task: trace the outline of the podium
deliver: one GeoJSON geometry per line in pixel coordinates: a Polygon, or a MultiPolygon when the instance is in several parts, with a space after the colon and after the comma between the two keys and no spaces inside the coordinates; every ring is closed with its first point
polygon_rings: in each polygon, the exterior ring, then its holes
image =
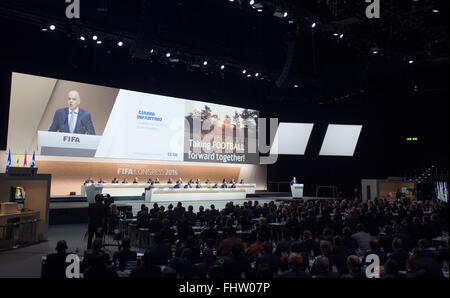
{"type": "Polygon", "coordinates": [[[293,198],[303,198],[303,194],[304,186],[303,184],[295,184],[291,185],[291,193],[293,198]]]}
{"type": "Polygon", "coordinates": [[[88,203],[91,204],[95,203],[95,198],[97,194],[102,194],[103,188],[103,184],[99,183],[95,183],[97,184],[86,184],[85,186],[85,190],[88,203]]]}
{"type": "Polygon", "coordinates": [[[67,133],[43,131],[38,131],[38,154],[42,155],[63,156],[86,157],[95,157],[95,154],[102,136],[81,134],[67,133]]]}

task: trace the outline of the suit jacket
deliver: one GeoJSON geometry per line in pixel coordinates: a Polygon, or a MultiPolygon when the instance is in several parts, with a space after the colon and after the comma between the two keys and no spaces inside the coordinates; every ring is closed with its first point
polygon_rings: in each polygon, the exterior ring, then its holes
{"type": "MultiPolygon", "coordinates": [[[[82,134],[86,134],[95,135],[95,131],[92,123],[91,116],[89,112],[80,108],[79,108],[78,112],[77,119],[73,133],[82,134]]],[[[61,108],[56,111],[54,116],[53,121],[49,129],[49,131],[70,133],[68,120],[69,108],[61,108]]]]}

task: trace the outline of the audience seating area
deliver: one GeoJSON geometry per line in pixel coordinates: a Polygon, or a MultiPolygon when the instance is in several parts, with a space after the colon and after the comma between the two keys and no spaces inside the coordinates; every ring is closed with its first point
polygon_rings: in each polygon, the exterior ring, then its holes
{"type": "MultiPolygon", "coordinates": [[[[363,203],[358,199],[353,200],[295,201],[287,203],[277,203],[273,202],[261,204],[257,201],[249,201],[240,206],[229,202],[223,210],[216,210],[213,204],[194,213],[192,206],[185,208],[180,201],[177,206],[170,205],[167,209],[155,203],[150,210],[144,205],[135,217],[128,213],[119,212],[113,205],[108,210],[105,233],[97,235],[92,247],[81,255],[81,273],[83,278],[106,277],[137,278],[142,277],[171,278],[366,278],[366,256],[372,254],[377,255],[380,261],[380,278],[448,278],[449,251],[448,246],[448,204],[436,200],[424,201],[411,201],[405,198],[397,201],[376,200],[363,203]],[[118,251],[109,253],[110,245],[119,245],[118,251]]],[[[65,257],[70,252],[70,243],[60,240],[56,253],[43,258],[42,267],[42,277],[51,278],[65,277],[65,257]]]]}

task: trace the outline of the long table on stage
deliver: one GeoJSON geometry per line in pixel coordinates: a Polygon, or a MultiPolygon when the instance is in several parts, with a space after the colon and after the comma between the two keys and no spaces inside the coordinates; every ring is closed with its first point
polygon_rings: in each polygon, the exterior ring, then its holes
{"type": "MultiPolygon", "coordinates": [[[[112,184],[114,183],[97,183],[93,184],[85,184],[81,186],[81,196],[88,196],[88,189],[92,189],[96,194],[98,193],[109,194],[113,197],[125,197],[142,196],[146,191],[146,189],[151,185],[147,183],[112,184]]],[[[231,188],[231,184],[228,184],[228,188],[224,189],[243,189],[245,194],[255,194],[256,184],[236,184],[236,188],[231,188]]],[[[175,189],[172,187],[176,184],[168,184],[154,184],[154,190],[170,190],[172,189],[177,190],[184,189],[184,184],[180,185],[180,189],[175,189]]],[[[218,188],[213,188],[213,184],[206,184],[202,183],[204,184],[200,184],[202,188],[196,189],[194,183],[192,190],[196,190],[201,191],[208,190],[215,191],[213,193],[217,193],[218,188]]]]}
{"type": "Polygon", "coordinates": [[[246,189],[242,188],[186,188],[188,189],[180,188],[153,188],[145,190],[145,202],[161,202],[184,201],[203,201],[226,200],[241,200],[246,199],[246,189]]]}

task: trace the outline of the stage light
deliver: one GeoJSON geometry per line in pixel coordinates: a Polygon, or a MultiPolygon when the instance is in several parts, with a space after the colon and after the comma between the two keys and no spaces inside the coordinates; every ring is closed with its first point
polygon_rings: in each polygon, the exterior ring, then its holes
{"type": "Polygon", "coordinates": [[[85,39],[85,37],[84,36],[80,36],[80,40],[84,41],[85,39]]]}
{"type": "Polygon", "coordinates": [[[258,77],[259,75],[259,73],[255,73],[255,77],[258,77]]]}
{"type": "Polygon", "coordinates": [[[170,53],[166,53],[166,57],[168,58],[172,55],[170,53]]]}
{"type": "Polygon", "coordinates": [[[340,35],[337,33],[332,34],[335,36],[336,36],[340,35]]]}
{"type": "Polygon", "coordinates": [[[220,68],[221,69],[223,70],[225,67],[225,65],[221,65],[220,68]]]}
{"type": "Polygon", "coordinates": [[[264,10],[260,9],[257,9],[258,12],[262,12],[264,10]]]}
{"type": "Polygon", "coordinates": [[[56,29],[55,25],[51,25],[50,24],[49,29],[53,31],[54,30],[56,29]]]}
{"type": "Polygon", "coordinates": [[[288,23],[292,24],[293,22],[293,20],[289,20],[288,23]]]}
{"type": "Polygon", "coordinates": [[[298,88],[298,85],[296,84],[294,84],[294,88],[298,88]]]}
{"type": "Polygon", "coordinates": [[[414,63],[414,60],[409,60],[408,64],[409,63],[410,64],[414,63]]]}
{"type": "Polygon", "coordinates": [[[121,41],[119,41],[118,44],[119,47],[122,47],[123,46],[123,42],[121,41]]]}
{"type": "Polygon", "coordinates": [[[242,72],[244,75],[246,72],[245,68],[242,72]]]}
{"type": "Polygon", "coordinates": [[[376,50],[375,50],[371,53],[376,54],[379,52],[376,50]]]}
{"type": "Polygon", "coordinates": [[[40,29],[43,31],[47,31],[49,29],[45,28],[40,29]]]}
{"type": "Polygon", "coordinates": [[[250,2],[250,5],[252,5],[256,2],[254,0],[250,0],[249,4],[250,2]]]}
{"type": "Polygon", "coordinates": [[[94,41],[98,39],[98,38],[95,34],[92,38],[94,41]]]}
{"type": "Polygon", "coordinates": [[[286,12],[284,12],[283,17],[285,17],[285,19],[288,15],[288,13],[286,12]]]}
{"type": "Polygon", "coordinates": [[[98,39],[97,44],[102,44],[102,42],[103,41],[99,40],[98,39]]]}
{"type": "Polygon", "coordinates": [[[344,34],[341,34],[339,37],[341,40],[344,36],[344,34]]]}
{"type": "Polygon", "coordinates": [[[205,66],[209,63],[206,61],[204,61],[203,64],[205,66]]]}
{"type": "Polygon", "coordinates": [[[316,27],[316,23],[313,23],[311,27],[314,28],[316,27]]]}
{"type": "Polygon", "coordinates": [[[437,9],[433,9],[432,12],[435,13],[439,13],[439,10],[437,9]]]}
{"type": "Polygon", "coordinates": [[[150,52],[150,54],[153,54],[154,53],[154,49],[151,49],[150,52]]]}

